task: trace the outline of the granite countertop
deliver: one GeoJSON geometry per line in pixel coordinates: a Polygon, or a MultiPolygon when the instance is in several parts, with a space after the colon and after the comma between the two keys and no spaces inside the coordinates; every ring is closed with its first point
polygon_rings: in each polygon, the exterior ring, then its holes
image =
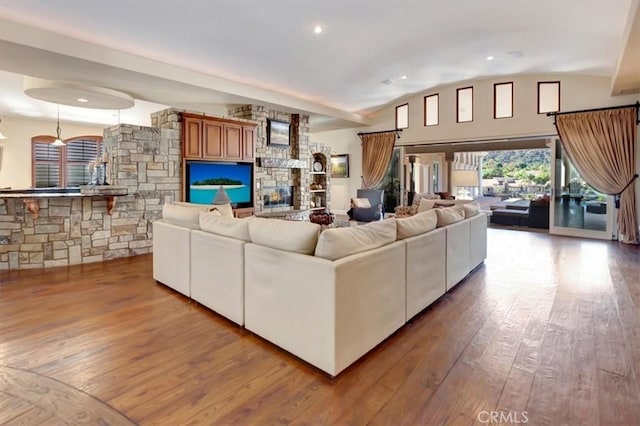
{"type": "Polygon", "coordinates": [[[93,197],[116,196],[123,196],[128,195],[128,189],[124,187],[105,185],[84,185],[79,187],[61,188],[40,188],[18,189],[4,189],[0,190],[0,198],[48,198],[71,197],[93,197]]]}

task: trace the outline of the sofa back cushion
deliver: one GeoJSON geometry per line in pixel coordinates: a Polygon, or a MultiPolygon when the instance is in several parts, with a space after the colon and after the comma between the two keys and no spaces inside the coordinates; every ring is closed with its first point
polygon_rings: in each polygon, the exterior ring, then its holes
{"type": "Polygon", "coordinates": [[[357,226],[327,229],[321,233],[315,248],[315,256],[331,260],[339,259],[354,254],[377,248],[396,241],[397,232],[396,219],[388,219],[379,221],[357,226]]]}
{"type": "Polygon", "coordinates": [[[217,210],[223,216],[233,217],[233,211],[230,203],[222,204],[218,205],[208,204],[201,204],[186,202],[175,202],[171,204],[182,207],[194,208],[200,211],[213,211],[217,210]]]}
{"type": "Polygon", "coordinates": [[[212,212],[199,212],[199,225],[201,230],[207,232],[227,237],[249,242],[251,239],[249,231],[249,223],[255,219],[253,216],[241,219],[231,217],[223,216],[216,210],[212,212]]]}
{"type": "Polygon", "coordinates": [[[181,207],[197,209],[197,210],[206,211],[211,207],[211,205],[199,204],[198,203],[182,202],[174,201],[176,202],[171,203],[172,205],[181,207]]]}
{"type": "Polygon", "coordinates": [[[319,225],[308,222],[296,221],[290,221],[275,219],[255,218],[249,222],[249,231],[252,243],[272,248],[291,252],[295,252],[305,254],[313,254],[318,240],[318,235],[321,229],[319,225]]]}
{"type": "Polygon", "coordinates": [[[448,225],[459,222],[465,219],[465,213],[464,209],[462,205],[448,208],[439,208],[435,210],[437,217],[437,227],[440,227],[448,225]]]}
{"type": "Polygon", "coordinates": [[[200,206],[196,207],[166,203],[163,205],[162,216],[163,220],[168,223],[193,229],[199,229],[199,216],[200,212],[206,212],[208,206],[200,206]]]}
{"type": "Polygon", "coordinates": [[[431,231],[436,228],[437,222],[437,213],[433,209],[415,215],[410,217],[397,219],[397,239],[399,240],[408,238],[431,231]]]}

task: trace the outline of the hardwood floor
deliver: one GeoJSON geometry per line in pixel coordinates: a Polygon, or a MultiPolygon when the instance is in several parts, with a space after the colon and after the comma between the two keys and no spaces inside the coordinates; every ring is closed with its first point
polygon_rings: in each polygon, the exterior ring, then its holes
{"type": "Polygon", "coordinates": [[[142,424],[165,425],[204,424],[360,424],[455,425],[527,423],[533,425],[640,425],[640,249],[620,244],[549,236],[545,234],[489,229],[489,256],[484,265],[438,302],[333,380],[314,368],[152,280],[150,256],[65,268],[0,273],[0,424],[142,424]]]}

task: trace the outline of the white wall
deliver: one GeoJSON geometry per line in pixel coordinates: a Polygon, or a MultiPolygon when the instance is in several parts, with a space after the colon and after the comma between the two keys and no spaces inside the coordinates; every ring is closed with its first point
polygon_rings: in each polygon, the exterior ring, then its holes
{"type": "Polygon", "coordinates": [[[356,196],[357,189],[361,187],[362,163],[361,143],[360,138],[356,135],[359,130],[353,129],[346,129],[310,134],[310,143],[321,143],[330,146],[333,154],[349,154],[349,178],[331,178],[331,212],[346,212],[350,206],[350,199],[356,196]]]}
{"type": "Polygon", "coordinates": [[[566,111],[629,104],[640,100],[640,95],[610,97],[611,78],[561,74],[545,74],[543,75],[514,76],[462,82],[437,87],[396,101],[374,114],[375,130],[392,129],[395,125],[395,106],[409,102],[409,128],[403,130],[398,145],[411,145],[444,142],[508,138],[557,134],[551,117],[537,113],[537,81],[561,81],[561,110],[566,111]],[[514,81],[514,114],[513,118],[493,119],[493,83],[514,81]],[[456,123],[456,88],[474,86],[473,103],[473,122],[456,123]],[[424,127],[424,96],[439,93],[439,125],[424,127]]]}
{"type": "MultiPolygon", "coordinates": [[[[564,74],[546,74],[541,75],[512,76],[461,82],[437,87],[400,99],[371,115],[375,124],[366,128],[314,133],[310,135],[312,140],[329,144],[339,153],[348,152],[353,166],[348,184],[336,179],[332,181],[332,208],[341,211],[360,186],[361,162],[361,148],[357,132],[386,130],[395,128],[395,106],[409,102],[409,128],[402,132],[397,145],[415,145],[445,142],[497,139],[557,134],[551,117],[537,113],[537,81],[561,81],[561,111],[568,111],[630,104],[640,101],[640,95],[610,96],[611,78],[564,74]],[[514,114],[513,118],[493,119],[493,83],[514,81],[514,114]],[[474,121],[469,123],[456,123],[456,88],[474,86],[474,121]],[[439,125],[424,127],[424,96],[439,93],[439,125]]],[[[640,200],[640,180],[637,185],[638,200],[640,200]]],[[[637,166],[640,174],[640,146],[637,166]]]]}
{"type": "MultiPolygon", "coordinates": [[[[0,146],[3,147],[0,165],[0,187],[11,187],[15,189],[28,188],[32,186],[31,137],[42,135],[56,136],[56,122],[9,116],[3,116],[0,128],[7,140],[0,140],[0,146]]],[[[62,138],[67,139],[72,137],[94,135],[102,136],[104,126],[79,125],[61,122],[62,138]]]]}

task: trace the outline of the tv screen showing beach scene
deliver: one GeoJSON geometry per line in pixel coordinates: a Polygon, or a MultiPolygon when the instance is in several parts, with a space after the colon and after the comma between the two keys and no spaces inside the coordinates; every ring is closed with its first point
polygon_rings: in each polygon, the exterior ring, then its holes
{"type": "Polygon", "coordinates": [[[249,163],[223,163],[201,162],[188,162],[186,165],[186,179],[188,187],[186,193],[186,201],[201,204],[211,204],[221,185],[231,200],[233,207],[240,208],[253,206],[253,176],[253,165],[249,163]]]}

